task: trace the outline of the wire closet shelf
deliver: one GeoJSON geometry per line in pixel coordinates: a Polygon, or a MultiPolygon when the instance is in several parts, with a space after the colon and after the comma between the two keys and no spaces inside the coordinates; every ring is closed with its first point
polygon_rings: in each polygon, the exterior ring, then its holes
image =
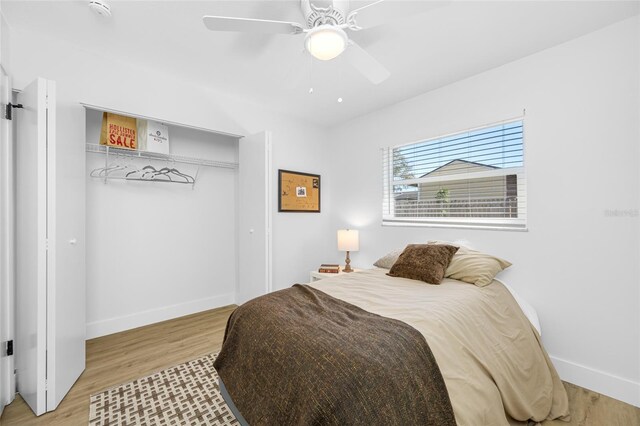
{"type": "Polygon", "coordinates": [[[105,155],[105,167],[101,169],[96,169],[91,172],[91,177],[103,179],[105,184],[110,180],[121,180],[142,181],[187,184],[194,186],[200,167],[212,167],[230,169],[238,169],[238,163],[212,160],[185,156],[121,149],[103,145],[86,143],[86,152],[95,153],[101,153],[105,155]],[[194,165],[198,166],[197,172],[195,177],[183,174],[174,168],[164,168],[165,172],[160,172],[150,165],[134,170],[129,171],[124,175],[115,176],[109,173],[114,170],[123,171],[123,167],[117,168],[109,163],[111,157],[112,159],[125,158],[132,158],[152,160],[194,165]],[[168,174],[173,173],[178,179],[172,179],[168,174]],[[157,176],[162,176],[162,178],[154,178],[157,176]]]}

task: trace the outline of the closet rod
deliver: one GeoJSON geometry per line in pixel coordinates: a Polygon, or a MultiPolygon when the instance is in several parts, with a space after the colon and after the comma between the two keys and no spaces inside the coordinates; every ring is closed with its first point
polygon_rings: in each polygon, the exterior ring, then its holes
{"type": "MultiPolygon", "coordinates": [[[[234,169],[238,168],[238,162],[226,162],[176,155],[155,153],[142,151],[138,151],[108,147],[108,153],[131,158],[139,158],[163,161],[170,161],[179,163],[221,168],[234,169]]],[[[107,146],[103,145],[87,143],[86,146],[86,152],[99,153],[107,153],[107,146]]]]}

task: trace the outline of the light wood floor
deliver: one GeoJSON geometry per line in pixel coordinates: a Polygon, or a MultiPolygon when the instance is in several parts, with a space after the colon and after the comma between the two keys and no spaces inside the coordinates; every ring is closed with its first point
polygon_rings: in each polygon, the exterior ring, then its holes
{"type": "MultiPolygon", "coordinates": [[[[218,350],[221,346],[226,320],[235,307],[229,306],[87,341],[87,362],[85,371],[55,412],[36,417],[19,396],[5,409],[0,422],[1,426],[18,425],[88,425],[89,395],[112,386],[130,381],[140,377],[218,350]]],[[[558,421],[542,423],[545,426],[640,426],[640,409],[574,385],[565,383],[570,401],[572,421],[568,423],[558,421]]]]}
{"type": "Polygon", "coordinates": [[[221,346],[227,319],[235,307],[229,306],[115,334],[86,341],[86,369],[56,410],[37,418],[19,395],[14,402],[5,408],[0,422],[1,426],[18,425],[68,425],[72,426],[88,424],[90,395],[105,389],[158,371],[219,350],[221,346]]]}

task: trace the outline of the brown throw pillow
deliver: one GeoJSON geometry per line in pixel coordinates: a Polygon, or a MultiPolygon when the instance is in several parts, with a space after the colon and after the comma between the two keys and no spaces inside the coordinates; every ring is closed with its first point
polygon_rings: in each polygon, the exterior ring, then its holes
{"type": "Polygon", "coordinates": [[[457,246],[445,245],[411,244],[406,247],[387,274],[389,276],[406,278],[423,281],[432,284],[440,284],[445,275],[445,272],[452,258],[459,248],[457,246]]]}

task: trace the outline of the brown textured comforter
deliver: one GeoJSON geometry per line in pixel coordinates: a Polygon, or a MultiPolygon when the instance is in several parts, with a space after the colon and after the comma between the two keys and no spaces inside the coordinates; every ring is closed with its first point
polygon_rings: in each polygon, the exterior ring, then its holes
{"type": "Polygon", "coordinates": [[[296,285],[291,288],[279,291],[251,300],[234,311],[228,322],[223,347],[214,365],[238,410],[251,426],[264,425],[456,425],[448,394],[439,368],[423,335],[415,329],[401,321],[373,314],[308,286],[296,285]]]}

